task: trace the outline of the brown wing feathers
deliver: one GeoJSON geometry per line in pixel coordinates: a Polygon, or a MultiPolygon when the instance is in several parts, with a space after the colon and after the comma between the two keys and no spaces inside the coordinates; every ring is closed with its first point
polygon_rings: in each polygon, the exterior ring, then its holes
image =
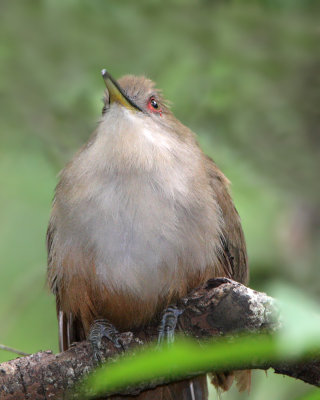
{"type": "Polygon", "coordinates": [[[244,283],[248,283],[248,265],[246,247],[244,236],[239,215],[235,208],[228,189],[230,182],[223,174],[208,156],[206,160],[207,169],[210,180],[211,187],[221,209],[224,223],[222,230],[222,234],[221,241],[223,249],[223,253],[220,259],[226,277],[230,277],[235,280],[244,283]]]}

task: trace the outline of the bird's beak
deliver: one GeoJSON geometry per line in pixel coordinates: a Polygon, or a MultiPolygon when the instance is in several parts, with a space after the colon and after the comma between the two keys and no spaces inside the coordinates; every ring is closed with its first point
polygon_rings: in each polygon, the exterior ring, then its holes
{"type": "Polygon", "coordinates": [[[128,109],[138,111],[142,111],[140,107],[138,106],[127,96],[119,85],[106,70],[107,69],[103,69],[101,72],[102,76],[104,80],[109,93],[109,100],[110,104],[114,103],[115,102],[119,104],[120,104],[128,109]]]}

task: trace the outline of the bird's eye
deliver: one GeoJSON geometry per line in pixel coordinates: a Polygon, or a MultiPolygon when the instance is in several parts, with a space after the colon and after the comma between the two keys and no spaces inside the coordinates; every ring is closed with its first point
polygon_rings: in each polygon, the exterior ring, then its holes
{"type": "Polygon", "coordinates": [[[155,109],[158,109],[159,105],[158,107],[158,104],[155,99],[151,99],[150,102],[151,106],[155,109]]]}
{"type": "Polygon", "coordinates": [[[155,112],[160,114],[160,117],[162,114],[162,110],[160,108],[159,104],[155,98],[153,97],[151,97],[148,102],[148,107],[150,111],[155,112]]]}

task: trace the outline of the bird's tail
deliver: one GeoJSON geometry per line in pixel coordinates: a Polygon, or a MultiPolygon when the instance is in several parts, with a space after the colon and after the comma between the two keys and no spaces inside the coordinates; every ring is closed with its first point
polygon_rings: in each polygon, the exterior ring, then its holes
{"type": "Polygon", "coordinates": [[[110,400],[178,400],[208,400],[208,392],[207,381],[206,376],[201,376],[195,378],[174,383],[167,385],[160,386],[154,389],[145,391],[139,395],[133,396],[114,396],[110,397],[110,400]]]}

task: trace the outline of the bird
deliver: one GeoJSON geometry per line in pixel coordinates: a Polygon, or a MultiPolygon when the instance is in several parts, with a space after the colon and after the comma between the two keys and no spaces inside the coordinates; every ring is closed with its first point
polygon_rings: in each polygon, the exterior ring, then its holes
{"type": "MultiPolygon", "coordinates": [[[[230,183],[212,159],[201,150],[195,134],[175,117],[162,93],[151,80],[143,76],[125,75],[117,81],[104,69],[102,73],[106,88],[104,93],[102,115],[93,133],[60,173],[54,196],[46,240],[48,255],[47,282],[56,299],[60,351],[67,350],[74,341],[91,340],[97,359],[102,336],[113,341],[118,332],[140,328],[157,319],[163,324],[170,320],[174,322],[170,329],[174,330],[180,312],[175,305],[177,301],[213,277],[227,277],[247,285],[249,274],[246,245],[239,215],[234,205],[229,189],[230,183]]],[[[202,376],[141,393],[136,398],[140,400],[162,399],[207,400],[208,393],[206,376],[202,376]]],[[[241,391],[250,386],[250,371],[236,373],[230,372],[212,375],[215,386],[227,391],[236,375],[241,391]]]]}

